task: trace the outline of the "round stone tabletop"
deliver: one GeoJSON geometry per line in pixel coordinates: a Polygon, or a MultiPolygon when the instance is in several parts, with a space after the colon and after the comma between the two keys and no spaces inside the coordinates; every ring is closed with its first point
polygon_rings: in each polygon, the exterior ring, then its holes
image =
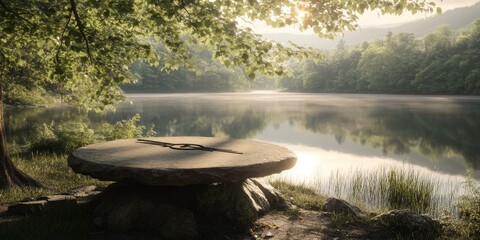
{"type": "Polygon", "coordinates": [[[88,175],[101,180],[128,182],[135,182],[155,186],[165,185],[176,186],[199,184],[206,184],[218,182],[232,182],[241,181],[248,178],[261,177],[280,172],[293,167],[296,162],[296,155],[286,148],[271,144],[252,140],[205,137],[158,137],[154,138],[118,140],[89,145],[76,150],[69,156],[68,165],[77,173],[88,175]],[[199,146],[181,144],[197,144],[206,148],[200,149],[191,149],[199,146]]]}

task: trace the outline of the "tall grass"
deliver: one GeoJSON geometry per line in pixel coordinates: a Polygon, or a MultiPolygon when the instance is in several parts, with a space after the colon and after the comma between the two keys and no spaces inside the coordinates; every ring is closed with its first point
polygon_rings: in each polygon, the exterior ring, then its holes
{"type": "Polygon", "coordinates": [[[480,184],[474,181],[470,176],[466,184],[468,194],[461,197],[458,205],[459,209],[460,221],[460,228],[459,232],[462,239],[476,239],[480,238],[480,184]]]}
{"type": "MultiPolygon", "coordinates": [[[[372,172],[362,172],[358,171],[353,174],[351,185],[351,191],[348,197],[350,199],[363,199],[367,205],[390,209],[402,209],[407,208],[420,213],[430,213],[436,204],[432,200],[435,190],[435,183],[427,179],[421,178],[418,172],[412,169],[391,169],[379,168],[372,172]]],[[[337,184],[343,184],[341,182],[337,184]]]]}
{"type": "Polygon", "coordinates": [[[356,169],[344,171],[340,170],[333,172],[328,176],[319,176],[307,183],[299,183],[287,178],[275,178],[279,181],[303,186],[313,188],[320,194],[326,196],[331,196],[344,199],[354,204],[372,211],[384,211],[392,209],[409,209],[418,213],[426,213],[436,216],[440,215],[445,210],[452,212],[456,212],[455,199],[455,194],[460,193],[460,189],[455,189],[455,185],[446,186],[435,176],[426,176],[410,166],[398,167],[392,167],[381,166],[372,170],[356,169]]]}

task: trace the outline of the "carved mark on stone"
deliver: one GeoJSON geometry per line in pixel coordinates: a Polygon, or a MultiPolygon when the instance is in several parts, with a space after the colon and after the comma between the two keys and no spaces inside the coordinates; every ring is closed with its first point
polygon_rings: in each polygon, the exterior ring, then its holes
{"type": "Polygon", "coordinates": [[[137,139],[137,143],[142,143],[147,144],[158,145],[163,147],[167,147],[171,149],[178,150],[195,150],[208,151],[213,152],[213,151],[229,153],[236,154],[243,154],[242,152],[234,151],[235,150],[217,148],[207,147],[204,146],[199,144],[181,143],[171,143],[158,141],[147,139],[137,139]]]}

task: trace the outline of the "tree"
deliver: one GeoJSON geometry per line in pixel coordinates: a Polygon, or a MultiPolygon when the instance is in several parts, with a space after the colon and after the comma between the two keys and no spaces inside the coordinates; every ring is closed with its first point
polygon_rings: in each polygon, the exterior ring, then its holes
{"type": "MultiPolygon", "coordinates": [[[[383,13],[399,14],[406,9],[412,12],[433,10],[434,4],[419,0],[406,0],[390,1],[386,0],[350,1],[345,0],[333,1],[305,0],[296,1],[282,0],[274,1],[242,0],[238,1],[218,0],[140,0],[108,1],[52,0],[8,1],[0,0],[0,54],[1,84],[3,88],[14,83],[32,88],[41,88],[64,93],[66,101],[86,108],[104,109],[123,98],[118,84],[134,81],[134,76],[129,73],[128,66],[140,57],[154,64],[162,57],[166,69],[177,69],[181,66],[188,66],[190,57],[188,45],[197,44],[209,46],[214,52],[214,57],[227,66],[236,65],[244,67],[252,80],[257,72],[272,74],[284,72],[281,62],[291,57],[304,57],[315,53],[302,48],[287,48],[281,45],[263,40],[249,28],[241,28],[238,23],[239,19],[244,18],[263,20],[272,27],[281,27],[294,24],[301,30],[312,28],[320,37],[331,37],[342,31],[355,29],[358,16],[366,10],[378,9],[383,13]],[[162,42],[167,50],[167,54],[159,55],[152,51],[150,39],[162,42]]],[[[26,179],[12,164],[7,151],[2,122],[0,131],[0,188],[38,184],[26,179]]]]}

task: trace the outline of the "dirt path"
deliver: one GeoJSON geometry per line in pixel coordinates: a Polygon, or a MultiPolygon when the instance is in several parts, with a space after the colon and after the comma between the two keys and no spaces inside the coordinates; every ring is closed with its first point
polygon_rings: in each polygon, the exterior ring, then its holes
{"type": "Polygon", "coordinates": [[[342,227],[336,225],[331,213],[304,210],[300,210],[295,215],[288,215],[284,212],[269,213],[257,220],[257,227],[253,232],[253,236],[242,236],[238,238],[239,240],[256,239],[271,239],[294,240],[333,239],[366,239],[366,232],[359,227],[351,226],[340,226],[342,227]]]}

